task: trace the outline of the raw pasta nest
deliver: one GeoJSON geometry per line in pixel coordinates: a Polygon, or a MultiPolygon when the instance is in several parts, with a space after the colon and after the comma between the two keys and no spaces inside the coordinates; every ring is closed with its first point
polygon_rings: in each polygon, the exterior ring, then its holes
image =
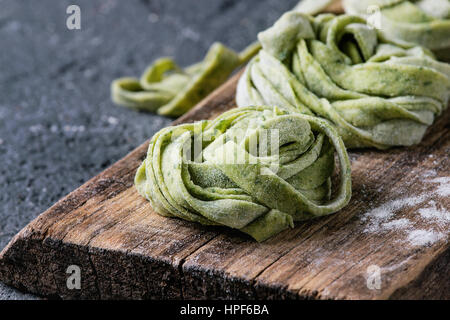
{"type": "Polygon", "coordinates": [[[347,147],[373,147],[384,149],[394,146],[407,146],[419,143],[423,137],[426,130],[447,106],[450,90],[450,65],[436,60],[430,51],[421,47],[395,43],[384,39],[360,17],[348,15],[335,16],[331,14],[324,14],[314,17],[295,12],[288,12],[277,21],[274,26],[258,35],[263,48],[250,62],[239,81],[236,98],[238,106],[261,105],[276,105],[290,112],[298,112],[327,118],[335,125],[342,136],[347,147]]]}
{"type": "Polygon", "coordinates": [[[346,13],[360,15],[368,18],[368,22],[374,25],[386,39],[401,41],[418,44],[436,52],[439,56],[443,55],[447,51],[446,57],[449,58],[448,53],[450,46],[450,0],[415,0],[411,1],[399,0],[344,0],[343,2],[346,13]]]}
{"type": "Polygon", "coordinates": [[[290,114],[277,108],[260,106],[234,109],[224,113],[215,119],[164,128],[154,135],[150,142],[146,158],[136,173],[135,184],[139,193],[150,201],[153,209],[161,215],[172,216],[207,225],[221,225],[241,230],[257,240],[262,241],[293,225],[293,221],[300,221],[333,213],[341,209],[349,202],[351,194],[350,163],[342,140],[331,124],[326,120],[304,114],[290,114]],[[339,160],[339,185],[332,194],[332,177],[335,167],[335,152],[339,160]]]}

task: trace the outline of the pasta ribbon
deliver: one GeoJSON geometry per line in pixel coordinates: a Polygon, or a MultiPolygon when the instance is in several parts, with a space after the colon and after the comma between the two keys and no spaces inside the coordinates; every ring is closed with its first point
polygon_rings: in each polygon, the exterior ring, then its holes
{"type": "Polygon", "coordinates": [[[255,106],[233,109],[224,113],[214,120],[208,120],[164,128],[154,135],[150,142],[147,156],[136,173],[135,184],[139,193],[151,202],[153,209],[161,215],[180,218],[206,225],[228,226],[248,234],[258,241],[263,241],[289,227],[293,227],[293,222],[315,218],[337,212],[349,202],[351,195],[351,167],[344,143],[332,125],[325,119],[297,113],[290,113],[274,107],[255,106]],[[335,152],[339,160],[340,167],[339,171],[340,181],[336,191],[332,193],[332,177],[335,167],[335,152]]]}
{"type": "Polygon", "coordinates": [[[117,104],[135,109],[153,112],[166,116],[176,117],[185,113],[211,92],[223,83],[235,69],[255,55],[260,48],[259,42],[252,44],[239,54],[220,43],[215,43],[211,47],[203,61],[183,69],[178,66],[171,58],[160,58],[153,62],[145,71],[140,79],[129,77],[119,78],[112,82],[111,87],[112,100],[117,104]]]}
{"type": "Polygon", "coordinates": [[[423,47],[401,44],[387,40],[383,37],[360,16],[324,14],[315,17],[292,11],[285,14],[270,28],[257,36],[263,48],[249,63],[238,84],[236,100],[239,107],[255,105],[275,105],[287,111],[319,116],[330,120],[337,128],[348,148],[373,147],[384,149],[395,146],[409,146],[420,142],[426,130],[443,110],[447,108],[450,90],[450,65],[436,60],[431,52],[423,47]]]}
{"type": "Polygon", "coordinates": [[[425,47],[435,52],[439,58],[447,60],[450,58],[449,52],[450,46],[450,0],[417,0],[413,1],[397,0],[344,0],[343,4],[347,13],[360,15],[367,18],[369,23],[376,27],[385,39],[410,43],[414,43],[425,47]]]}

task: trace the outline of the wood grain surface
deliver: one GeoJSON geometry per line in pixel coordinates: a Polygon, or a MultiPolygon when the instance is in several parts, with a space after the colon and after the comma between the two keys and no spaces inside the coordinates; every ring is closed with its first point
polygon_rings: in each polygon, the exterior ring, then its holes
{"type": "MultiPolygon", "coordinates": [[[[450,108],[430,128],[421,144],[410,148],[395,148],[388,151],[366,150],[351,151],[353,195],[349,205],[336,214],[304,223],[298,223],[294,229],[287,230],[260,244],[239,232],[219,227],[207,227],[174,218],[165,218],[153,212],[149,202],[138,195],[133,185],[134,172],[146,155],[147,142],[121,160],[56,203],[17,234],[0,254],[0,280],[19,289],[52,298],[79,299],[242,299],[408,299],[415,298],[450,299],[450,202],[449,198],[450,108]],[[68,290],[66,270],[72,264],[81,268],[81,289],[68,290]]],[[[234,99],[238,73],[175,123],[181,123],[213,118],[224,111],[235,107],[234,99]]]]}
{"type": "MultiPolygon", "coordinates": [[[[350,153],[352,162],[353,196],[349,205],[337,214],[297,225],[293,230],[287,230],[263,243],[258,243],[242,234],[221,227],[207,227],[177,219],[161,217],[152,211],[149,202],[138,195],[133,185],[134,172],[146,154],[147,142],[127,156],[58,202],[23,229],[0,254],[0,280],[21,289],[49,297],[101,299],[126,298],[200,299],[207,298],[275,298],[370,299],[399,298],[450,298],[450,273],[449,220],[427,217],[419,212],[440,212],[448,217],[450,202],[444,188],[448,185],[450,140],[449,124],[450,110],[446,110],[429,131],[421,144],[410,148],[396,148],[389,151],[363,150],[350,153]],[[79,265],[82,271],[81,290],[68,290],[66,284],[67,278],[66,269],[71,265],[79,265]],[[380,287],[369,278],[378,274],[369,272],[379,267],[380,287]],[[383,217],[391,212],[392,217],[383,217]]],[[[233,107],[237,74],[189,113],[175,123],[211,118],[233,107]]]]}

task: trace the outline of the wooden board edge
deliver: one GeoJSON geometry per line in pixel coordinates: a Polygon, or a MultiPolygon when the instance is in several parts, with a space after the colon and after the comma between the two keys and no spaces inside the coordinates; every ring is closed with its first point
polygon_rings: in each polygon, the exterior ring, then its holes
{"type": "MultiPolygon", "coordinates": [[[[64,250],[58,242],[47,236],[50,221],[54,221],[66,212],[71,211],[84,204],[89,198],[101,194],[113,183],[122,183],[118,174],[126,164],[136,161],[141,162],[145,156],[149,141],[147,140],[123,158],[106,169],[61,199],[26,225],[19,233],[14,236],[0,253],[0,281],[24,291],[47,297],[54,297],[59,288],[53,287],[36,289],[36,285],[43,282],[37,278],[36,272],[45,268],[42,264],[49,263],[49,251],[64,250]],[[24,276],[20,279],[14,276],[13,270],[18,266],[23,269],[18,273],[24,276]],[[32,268],[26,268],[27,263],[32,268]],[[24,254],[32,251],[31,255],[24,254]]],[[[237,82],[243,70],[241,70],[209,95],[187,113],[173,122],[175,124],[191,122],[212,117],[234,107],[234,93],[237,82]],[[228,100],[223,101],[223,95],[228,96],[228,100]]],[[[83,260],[90,259],[94,260],[102,258],[83,248],[75,245],[67,248],[73,256],[83,260]]],[[[166,265],[168,269],[172,268],[173,277],[178,278],[178,284],[181,280],[178,273],[178,266],[166,265]]],[[[92,282],[91,274],[95,274],[95,267],[87,270],[88,280],[92,282]]],[[[180,298],[181,294],[165,294],[169,298],[180,298]]],[[[100,297],[91,290],[91,298],[100,297]]],[[[127,184],[123,184],[123,189],[127,188],[127,184]]],[[[115,270],[108,270],[109,273],[115,270]]]]}
{"type": "Polygon", "coordinates": [[[388,296],[382,298],[394,300],[406,300],[429,299],[450,300],[450,249],[449,247],[439,254],[424,268],[421,271],[413,280],[406,281],[388,296]],[[441,284],[437,287],[436,283],[441,284]]]}
{"type": "MultiPolygon", "coordinates": [[[[133,292],[119,291],[120,295],[108,295],[108,290],[100,287],[98,279],[101,273],[106,275],[120,272],[117,266],[108,263],[110,257],[106,254],[121,255],[114,261],[123,260],[123,252],[119,251],[104,252],[95,248],[89,250],[76,244],[66,244],[61,248],[61,242],[48,237],[46,221],[83,204],[88,197],[104,191],[98,185],[105,186],[112,181],[121,178],[115,175],[120,166],[130,161],[141,161],[145,155],[148,143],[146,141],[126,156],[66,196],[31,222],[16,235],[0,253],[0,280],[22,290],[50,298],[112,299],[116,298],[145,299],[161,298],[168,299],[205,299],[209,298],[222,299],[288,299],[321,298],[313,293],[305,297],[282,286],[270,286],[260,283],[248,282],[222,274],[212,274],[207,270],[192,269],[184,265],[184,260],[176,264],[168,262],[151,261],[146,257],[134,254],[127,254],[123,263],[137,265],[150,273],[158,269],[157,274],[165,274],[166,280],[161,284],[161,279],[145,280],[146,286],[140,288],[138,284],[133,292]],[[64,267],[68,263],[60,257],[71,256],[81,262],[90,264],[91,268],[84,271],[87,291],[83,288],[83,296],[62,286],[67,276],[64,267]],[[23,268],[22,273],[29,275],[25,281],[21,278],[14,277],[13,268],[23,268]],[[55,278],[48,280],[38,278],[42,274],[55,278]],[[42,286],[43,283],[54,283],[54,286],[42,286]],[[52,261],[62,262],[53,265],[52,261]],[[211,287],[218,289],[211,291],[211,287]]],[[[445,250],[420,272],[419,276],[410,282],[406,281],[384,299],[430,299],[435,298],[450,299],[450,250],[445,250]],[[447,285],[439,288],[426,286],[438,276],[442,279],[447,285]]],[[[175,121],[174,124],[196,121],[219,114],[231,108],[234,103],[234,91],[242,70],[217,89],[190,111],[175,121]],[[224,101],[222,94],[231,98],[224,101]]]]}

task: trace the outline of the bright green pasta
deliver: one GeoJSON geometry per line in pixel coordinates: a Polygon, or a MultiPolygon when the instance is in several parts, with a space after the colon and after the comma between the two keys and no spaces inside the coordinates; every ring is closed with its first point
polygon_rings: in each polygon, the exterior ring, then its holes
{"type": "Polygon", "coordinates": [[[450,0],[412,0],[407,1],[403,0],[343,0],[344,6],[347,13],[361,15],[368,18],[368,22],[377,27],[384,38],[392,40],[400,41],[418,44],[436,52],[440,56],[450,58],[448,51],[450,50],[450,0]]]}
{"type": "Polygon", "coordinates": [[[256,54],[260,47],[259,43],[252,44],[239,54],[219,43],[215,43],[211,47],[203,61],[183,69],[178,66],[171,58],[161,58],[153,62],[146,70],[140,79],[129,77],[119,78],[111,83],[111,92],[112,98],[115,103],[135,109],[153,112],[167,116],[176,117],[185,113],[212,91],[223,83],[236,68],[247,61],[256,54]]]}
{"type": "Polygon", "coordinates": [[[237,92],[237,104],[241,107],[252,105],[275,105],[288,111],[320,116],[331,121],[343,138],[347,147],[373,147],[384,149],[394,146],[409,146],[420,142],[426,130],[447,106],[450,90],[450,65],[436,60],[430,51],[421,47],[401,44],[386,40],[374,29],[366,24],[364,19],[356,16],[324,14],[314,17],[295,12],[288,12],[277,21],[274,26],[258,35],[263,49],[251,60],[239,82],[237,92]]]}
{"type": "Polygon", "coordinates": [[[176,217],[206,225],[218,225],[237,229],[248,234],[258,241],[262,241],[293,225],[293,221],[301,221],[333,213],[341,209],[349,202],[351,194],[351,180],[350,163],[342,140],[332,125],[326,120],[302,114],[290,114],[277,108],[260,106],[232,109],[215,119],[164,128],[153,136],[149,145],[147,156],[136,173],[135,184],[139,193],[150,201],[154,210],[165,216],[176,217]],[[335,168],[335,153],[339,160],[340,183],[333,195],[331,178],[335,168]]]}

